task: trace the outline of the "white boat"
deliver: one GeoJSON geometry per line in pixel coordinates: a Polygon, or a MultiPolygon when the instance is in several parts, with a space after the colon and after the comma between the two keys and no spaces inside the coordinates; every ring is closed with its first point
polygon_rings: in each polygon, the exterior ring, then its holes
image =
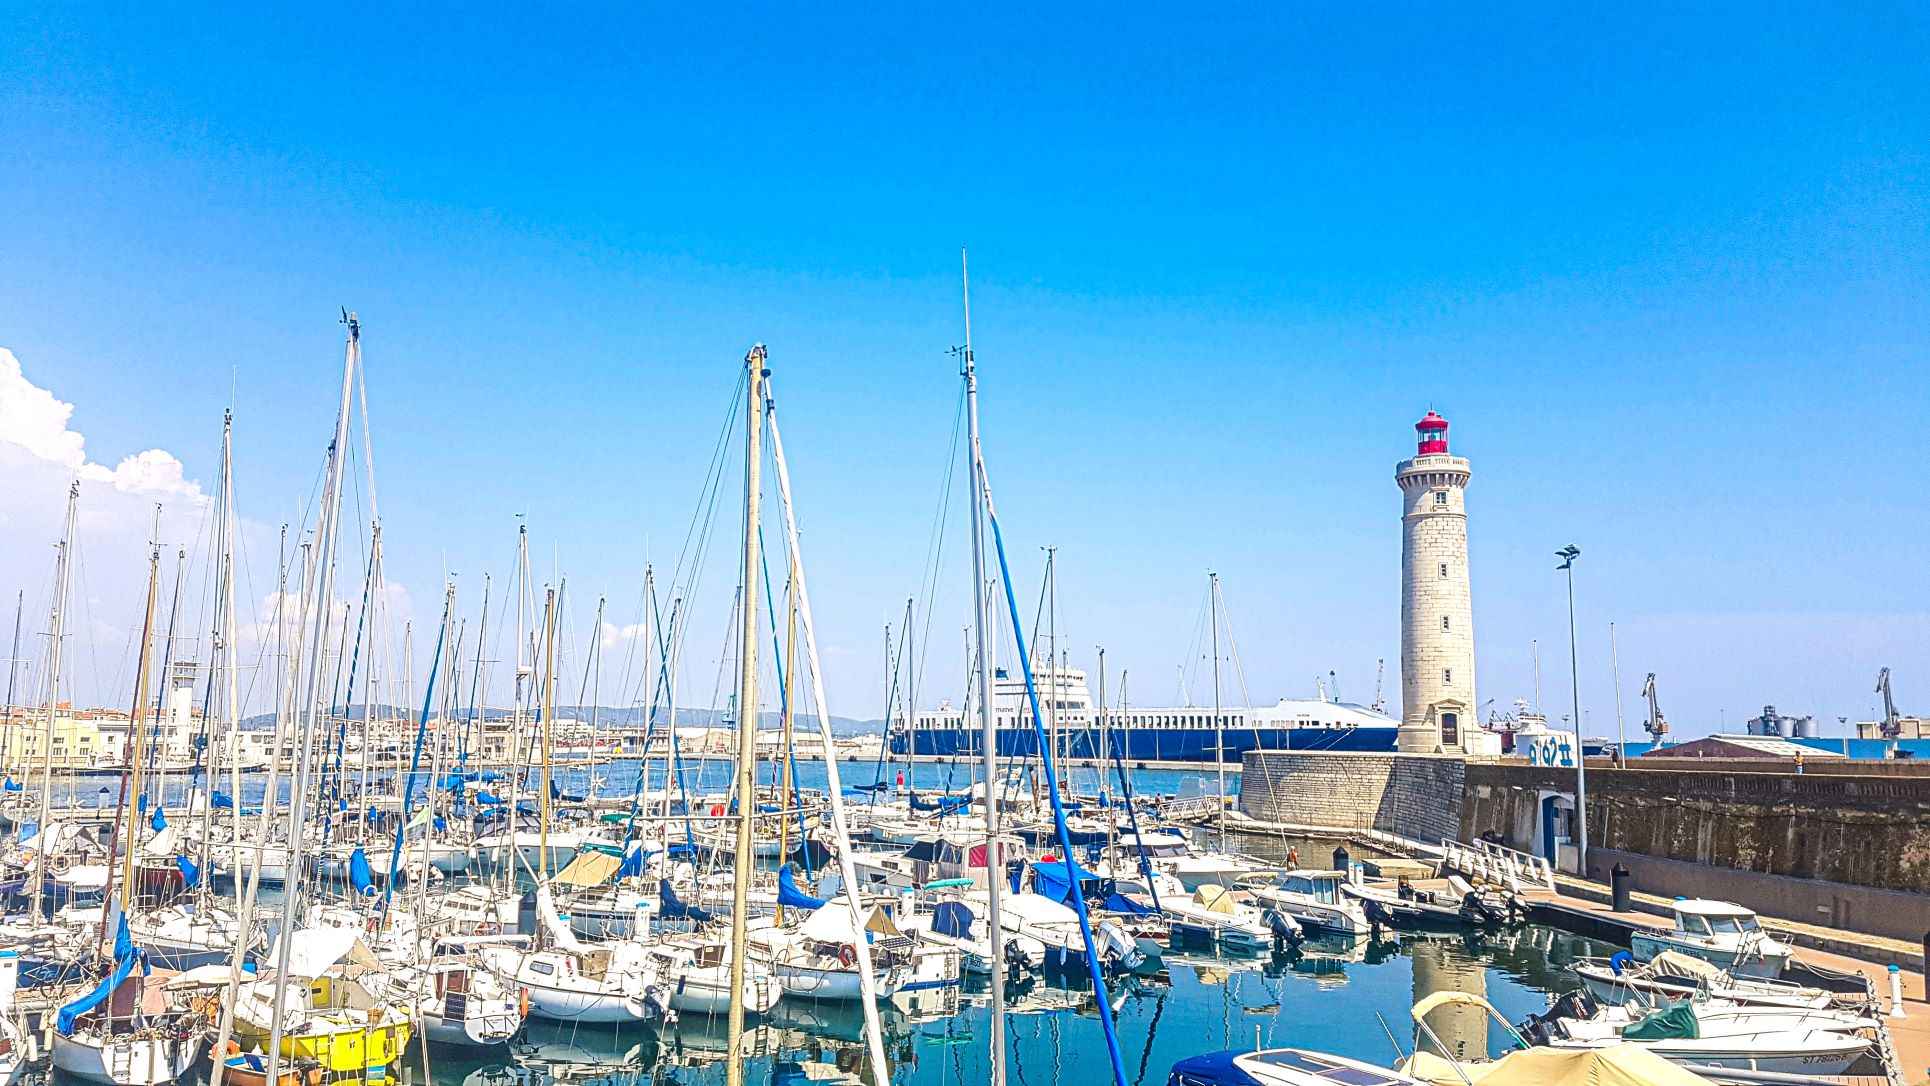
{"type": "Polygon", "coordinates": [[[881,1001],[896,995],[910,979],[912,942],[880,908],[871,907],[861,927],[846,902],[833,902],[814,911],[796,929],[762,925],[748,932],[748,952],[772,971],[785,993],[807,999],[834,1002],[857,1002],[863,999],[856,954],[863,952],[872,955],[876,998],[881,1001]]]}
{"type": "Polygon", "coordinates": [[[586,939],[596,941],[642,938],[649,935],[661,904],[661,889],[658,879],[625,879],[618,883],[576,889],[559,895],[557,903],[573,932],[586,939]]]}
{"type": "Polygon", "coordinates": [[[512,835],[517,870],[544,871],[543,860],[546,844],[548,859],[547,871],[555,872],[567,865],[586,839],[580,831],[553,829],[546,835],[537,830],[518,830],[513,833],[501,832],[478,838],[473,846],[477,866],[486,871],[501,871],[504,858],[509,854],[512,835]]]}
{"type": "Polygon", "coordinates": [[[556,913],[548,885],[536,889],[537,914],[550,947],[545,950],[505,944],[481,947],[481,959],[496,972],[529,992],[529,1015],[561,1021],[588,1023],[613,1023],[647,1021],[672,1016],[664,976],[636,943],[628,940],[595,947],[578,940],[556,913]]]}
{"type": "MultiPolygon", "coordinates": [[[[1173,1065],[1168,1080],[1169,1086],[1374,1086],[1425,1086],[1420,1080],[1370,1063],[1306,1049],[1282,1048],[1266,1050],[1214,1052],[1182,1060],[1173,1065]]],[[[1467,1086],[1457,1080],[1455,1086],[1467,1086]]]]}
{"type": "Polygon", "coordinates": [[[1871,1040],[1842,1031],[1843,1024],[1834,1018],[1815,1017],[1815,1026],[1802,1016],[1828,1016],[1833,1012],[1780,1008],[1718,1008],[1682,1002],[1645,1015],[1619,1007],[1599,1008],[1572,992],[1548,1011],[1527,1020],[1521,1031],[1529,1041],[1560,1050],[1595,1049],[1617,1044],[1634,1044],[1682,1066],[1817,1076],[1842,1075],[1873,1047],[1871,1040]]]}
{"type": "MultiPolygon", "coordinates": [[[[182,971],[204,965],[228,962],[238,941],[239,926],[235,917],[225,909],[212,905],[205,907],[184,903],[169,906],[147,913],[135,913],[127,919],[134,942],[143,948],[152,963],[163,968],[182,971]]],[[[249,950],[259,949],[259,936],[248,941],[249,950]]]]}
{"type": "MultiPolygon", "coordinates": [[[[670,990],[670,1006],[679,1012],[707,1015],[728,1014],[731,1002],[729,945],[726,935],[695,932],[681,935],[667,935],[647,942],[647,953],[657,964],[670,990]]],[[[764,1014],[777,1004],[784,990],[774,973],[762,963],[748,958],[744,963],[743,1006],[748,1013],[764,1014]]]]}
{"type": "Polygon", "coordinates": [[[14,998],[18,983],[19,955],[15,950],[0,950],[0,1086],[13,1086],[21,1077],[28,1064],[35,1061],[34,1049],[15,1014],[14,998]]]}
{"type": "Polygon", "coordinates": [[[1646,962],[1665,950],[1674,950],[1708,962],[1735,975],[1768,978],[1778,977],[1793,952],[1790,946],[1775,939],[1763,930],[1754,911],[1733,903],[1699,899],[1679,899],[1674,902],[1674,928],[1668,931],[1639,929],[1631,935],[1630,944],[1636,960],[1646,962]]]}
{"type": "Polygon", "coordinates": [[[1832,992],[1772,979],[1735,976],[1702,959],[1666,949],[1644,964],[1620,954],[1610,959],[1584,959],[1571,966],[1591,996],[1607,1004],[1687,999],[1700,994],[1745,1005],[1821,1009],[1833,1005],[1832,992]]]}
{"type": "Polygon", "coordinates": [[[1276,938],[1298,940],[1302,933],[1297,922],[1281,912],[1266,914],[1238,900],[1232,890],[1208,883],[1191,894],[1175,893],[1179,888],[1177,881],[1169,877],[1155,876],[1162,884],[1159,905],[1161,912],[1169,918],[1173,941],[1178,942],[1191,938],[1210,941],[1226,952],[1240,954],[1264,953],[1276,938]]]}
{"type": "MultiPolygon", "coordinates": [[[[928,903],[930,908],[899,917],[897,922],[903,931],[915,934],[921,941],[952,948],[961,955],[961,969],[976,974],[989,974],[994,968],[989,930],[970,904],[959,898],[946,898],[928,903]]],[[[1030,970],[1042,967],[1047,956],[1044,944],[1026,934],[1010,933],[1002,941],[1006,966],[1030,970]]]]}
{"type": "Polygon", "coordinates": [[[491,1047],[507,1043],[523,1026],[525,1015],[520,993],[509,988],[479,961],[468,956],[435,956],[426,966],[390,964],[384,986],[393,999],[414,1006],[417,1024],[432,1042],[457,1047],[491,1047]]]}
{"type": "Polygon", "coordinates": [[[1293,919],[1305,930],[1360,937],[1370,934],[1370,926],[1365,910],[1358,900],[1342,891],[1347,879],[1345,872],[1335,871],[1292,870],[1260,884],[1246,883],[1240,887],[1247,890],[1257,907],[1274,909],[1293,919]]]}
{"type": "MultiPolygon", "coordinates": [[[[115,1086],[160,1086],[178,1079],[196,1059],[198,1032],[187,1027],[179,1013],[168,1012],[148,1018],[140,1013],[143,975],[140,952],[125,947],[113,970],[93,991],[59,1009],[52,1038],[52,1064],[68,1076],[115,1086]]],[[[10,1020],[7,1028],[18,1030],[10,1020]]],[[[17,958],[11,968],[17,972],[17,958]]],[[[19,1045],[9,1046],[17,1053],[19,1045]]]]}

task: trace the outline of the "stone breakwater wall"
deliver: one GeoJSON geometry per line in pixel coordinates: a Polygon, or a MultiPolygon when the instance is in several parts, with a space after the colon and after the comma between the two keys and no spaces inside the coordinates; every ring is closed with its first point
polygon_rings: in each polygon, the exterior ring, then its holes
{"type": "Polygon", "coordinates": [[[1249,817],[1265,821],[1334,829],[1377,830],[1431,842],[1458,836],[1462,822],[1461,808],[1467,762],[1450,756],[1302,751],[1253,751],[1244,756],[1239,810],[1249,817]]]}
{"type": "MultiPolygon", "coordinates": [[[[1812,774],[1748,767],[1695,770],[1597,767],[1592,761],[1587,774],[1589,843],[1596,848],[1710,867],[1919,894],[1930,893],[1930,778],[1885,775],[1856,776],[1846,771],[1812,774]]],[[[1464,839],[1495,832],[1513,847],[1536,852],[1537,808],[1544,794],[1574,792],[1574,772],[1503,761],[1470,763],[1466,768],[1458,834],[1464,839]]],[[[1591,853],[1591,869],[1602,866],[1591,853]]]]}

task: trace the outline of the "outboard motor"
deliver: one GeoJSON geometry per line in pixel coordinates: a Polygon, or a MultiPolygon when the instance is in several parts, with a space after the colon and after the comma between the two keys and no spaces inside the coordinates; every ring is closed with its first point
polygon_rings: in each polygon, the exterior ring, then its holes
{"type": "Polygon", "coordinates": [[[1136,970],[1145,958],[1134,939],[1117,921],[1108,920],[1102,922],[1094,931],[1094,938],[1102,960],[1113,972],[1136,970]]]}
{"type": "Polygon", "coordinates": [[[1262,920],[1274,937],[1275,949],[1299,945],[1304,937],[1304,932],[1300,924],[1292,917],[1276,909],[1267,909],[1262,915],[1262,920]]]}
{"type": "Polygon", "coordinates": [[[1382,929],[1394,927],[1393,916],[1383,904],[1370,898],[1363,902],[1365,914],[1369,922],[1371,938],[1377,942],[1381,939],[1382,929]]]}
{"type": "Polygon", "coordinates": [[[1024,950],[1013,940],[1008,938],[1002,942],[1002,949],[1005,963],[1010,973],[1016,975],[1022,972],[1028,964],[1024,950]]]}

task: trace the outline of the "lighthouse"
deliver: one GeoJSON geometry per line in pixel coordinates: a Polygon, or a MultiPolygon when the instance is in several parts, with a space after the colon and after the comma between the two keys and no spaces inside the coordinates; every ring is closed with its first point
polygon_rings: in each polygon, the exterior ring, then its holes
{"type": "Polygon", "coordinates": [[[1401,753],[1463,752],[1468,749],[1469,734],[1476,726],[1475,670],[1465,493],[1472,472],[1468,460],[1449,453],[1447,420],[1431,410],[1416,424],[1417,454],[1396,464],[1396,481],[1403,495],[1402,686],[1403,714],[1396,745],[1401,753]]]}

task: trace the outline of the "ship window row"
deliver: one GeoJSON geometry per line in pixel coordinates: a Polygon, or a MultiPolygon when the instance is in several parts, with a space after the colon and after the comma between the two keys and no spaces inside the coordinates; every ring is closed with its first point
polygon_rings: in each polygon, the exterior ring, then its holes
{"type": "MultiPolygon", "coordinates": [[[[1106,722],[1109,727],[1140,727],[1163,728],[1213,727],[1213,714],[1173,713],[1152,714],[1107,715],[1106,722]]],[[[921,716],[918,725],[925,728],[954,728],[977,722],[975,717],[969,723],[963,715],[949,715],[940,717],[921,716]]],[[[1029,713],[1020,717],[1000,713],[998,720],[999,726],[1030,725],[1033,719],[1029,713]]],[[[1247,718],[1239,714],[1222,714],[1225,727],[1238,727],[1249,726],[1247,718]]],[[[1322,726],[1318,722],[1294,721],[1297,726],[1322,726]]],[[[1263,722],[1253,721],[1251,726],[1260,726],[1263,722]]],[[[1095,724],[1097,720],[1087,720],[1084,724],[1095,724]]]]}

